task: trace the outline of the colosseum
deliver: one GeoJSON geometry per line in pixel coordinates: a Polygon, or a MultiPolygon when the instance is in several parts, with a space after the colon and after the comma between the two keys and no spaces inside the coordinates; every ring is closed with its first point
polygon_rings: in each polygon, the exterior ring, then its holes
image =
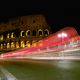
{"type": "Polygon", "coordinates": [[[4,51],[17,49],[20,48],[29,47],[33,45],[34,47],[35,45],[35,43],[41,39],[45,38],[46,37],[50,34],[51,34],[51,29],[47,23],[44,16],[42,15],[29,15],[27,16],[22,16],[12,19],[11,19],[6,22],[1,22],[0,25],[0,51],[4,51]]]}

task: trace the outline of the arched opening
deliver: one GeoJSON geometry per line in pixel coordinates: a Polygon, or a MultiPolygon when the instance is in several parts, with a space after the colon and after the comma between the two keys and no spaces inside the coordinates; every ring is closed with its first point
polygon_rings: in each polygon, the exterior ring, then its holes
{"type": "Polygon", "coordinates": [[[11,42],[11,48],[15,48],[15,46],[14,42],[11,42]]]}
{"type": "Polygon", "coordinates": [[[34,46],[35,48],[36,44],[36,41],[33,40],[32,42],[32,46],[34,46]]]}
{"type": "Polygon", "coordinates": [[[4,42],[4,49],[6,49],[6,44],[4,42]]]}
{"type": "Polygon", "coordinates": [[[7,38],[10,38],[10,33],[8,33],[7,36],[7,38]]]}
{"type": "Polygon", "coordinates": [[[29,41],[26,41],[26,47],[30,47],[31,46],[29,41]]]}
{"type": "Polygon", "coordinates": [[[24,48],[25,46],[25,42],[23,41],[21,41],[21,47],[24,48]]]}
{"type": "Polygon", "coordinates": [[[16,37],[14,36],[14,32],[11,33],[11,38],[12,38],[16,37]]]}
{"type": "Polygon", "coordinates": [[[30,36],[30,30],[27,30],[26,32],[26,36],[30,36]]]}
{"type": "Polygon", "coordinates": [[[43,31],[40,29],[39,28],[38,35],[41,36],[43,35],[43,31]]]}
{"type": "Polygon", "coordinates": [[[45,30],[44,31],[44,35],[47,36],[49,35],[49,30],[47,29],[45,30]]]}
{"type": "Polygon", "coordinates": [[[1,49],[3,49],[3,44],[1,44],[1,49]]]}
{"type": "Polygon", "coordinates": [[[0,38],[0,40],[3,40],[3,35],[1,35],[0,38]]]}
{"type": "Polygon", "coordinates": [[[42,45],[43,47],[43,41],[41,40],[39,40],[37,44],[37,45],[41,47],[42,45]]]}
{"type": "Polygon", "coordinates": [[[19,48],[19,42],[16,42],[16,48],[19,48]]]}
{"type": "Polygon", "coordinates": [[[32,36],[36,36],[36,30],[33,30],[32,32],[32,36]]]}
{"type": "Polygon", "coordinates": [[[11,48],[10,47],[10,43],[7,43],[7,49],[11,48]]]}
{"type": "Polygon", "coordinates": [[[25,32],[23,31],[21,31],[21,37],[24,37],[25,36],[25,32]]]}

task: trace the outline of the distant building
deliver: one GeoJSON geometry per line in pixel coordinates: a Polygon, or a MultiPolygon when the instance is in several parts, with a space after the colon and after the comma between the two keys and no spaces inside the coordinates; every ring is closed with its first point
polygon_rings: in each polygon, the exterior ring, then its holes
{"type": "Polygon", "coordinates": [[[5,50],[11,50],[19,48],[30,47],[31,45],[35,46],[35,42],[36,42],[45,37],[49,35],[50,33],[51,35],[51,30],[45,19],[43,15],[32,15],[28,16],[24,16],[15,18],[6,22],[1,23],[0,26],[0,51],[5,50]]]}

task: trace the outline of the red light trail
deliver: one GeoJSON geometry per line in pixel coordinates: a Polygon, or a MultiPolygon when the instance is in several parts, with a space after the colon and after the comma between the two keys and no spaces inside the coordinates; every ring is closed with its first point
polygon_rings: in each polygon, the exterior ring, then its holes
{"type": "Polygon", "coordinates": [[[78,41],[79,43],[78,43],[74,44],[77,46],[80,46],[80,45],[79,39],[80,41],[80,37],[77,32],[73,27],[67,27],[65,28],[64,28],[61,30],[55,33],[50,35],[50,36],[43,39],[38,42],[36,42],[36,46],[34,46],[36,47],[32,46],[29,48],[25,48],[10,52],[5,53],[0,55],[1,58],[11,58],[15,57],[13,58],[20,56],[24,56],[22,57],[29,55],[30,55],[35,52],[37,51],[43,53],[44,52],[55,51],[53,52],[58,51],[60,51],[65,49],[74,47],[74,45],[68,45],[70,46],[67,46],[68,42],[70,44],[70,42],[73,42],[78,41]],[[59,38],[58,35],[64,33],[62,32],[66,33],[67,36],[65,37],[61,35],[61,37],[64,37],[64,41],[63,39],[62,41],[63,38],[59,38]],[[60,47],[63,46],[66,45],[66,47],[60,47]],[[49,50],[46,49],[49,48],[49,50]]]}

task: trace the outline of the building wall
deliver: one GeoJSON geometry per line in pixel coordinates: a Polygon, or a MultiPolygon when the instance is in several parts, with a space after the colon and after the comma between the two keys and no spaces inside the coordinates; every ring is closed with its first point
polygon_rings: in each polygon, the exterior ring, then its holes
{"type": "Polygon", "coordinates": [[[31,45],[35,46],[35,42],[36,42],[43,38],[49,36],[47,35],[51,34],[51,30],[45,19],[43,15],[32,15],[28,16],[23,16],[12,19],[4,23],[1,23],[0,26],[0,50],[7,50],[11,49],[9,50],[13,49],[26,47],[30,47],[31,45]]]}

